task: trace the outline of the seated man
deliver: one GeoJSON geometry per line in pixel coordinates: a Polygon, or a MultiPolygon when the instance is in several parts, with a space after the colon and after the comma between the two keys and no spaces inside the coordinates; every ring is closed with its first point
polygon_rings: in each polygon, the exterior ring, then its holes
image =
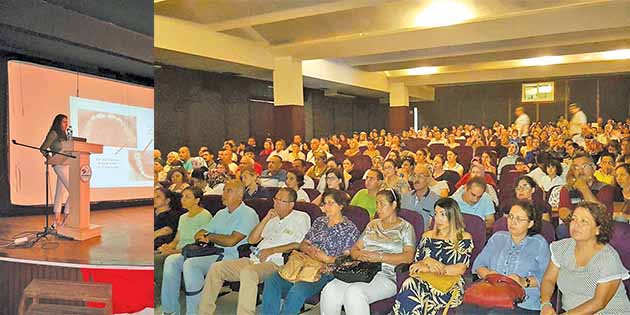
{"type": "Polygon", "coordinates": [[[476,162],[470,166],[470,171],[463,176],[457,183],[455,186],[457,190],[456,192],[463,190],[464,185],[473,177],[483,177],[487,185],[484,194],[491,199],[495,206],[498,206],[499,203],[498,196],[495,189],[496,184],[490,175],[486,174],[482,165],[476,162]]]}
{"type": "MultiPolygon", "coordinates": [[[[567,176],[567,184],[561,188],[558,209],[561,220],[567,219],[569,215],[578,203],[585,201],[592,202],[596,202],[604,204],[610,213],[613,214],[614,188],[597,180],[594,175],[596,167],[588,153],[578,152],[574,156],[571,168],[572,176],[567,176]]],[[[568,227],[561,221],[557,229],[558,238],[565,238],[569,236],[568,227]]]]}
{"type": "Polygon", "coordinates": [[[282,169],[282,158],[278,155],[273,155],[268,158],[268,169],[262,172],[260,179],[261,186],[268,187],[280,187],[284,184],[286,180],[287,174],[286,170],[282,169]]]}
{"type": "Polygon", "coordinates": [[[466,184],[464,190],[459,190],[452,196],[458,203],[462,213],[465,213],[475,215],[479,217],[485,221],[486,229],[488,232],[492,232],[492,226],[495,220],[494,216],[495,210],[494,206],[490,198],[484,195],[487,185],[484,178],[477,176],[471,178],[466,184]]]}
{"type": "MultiPolygon", "coordinates": [[[[307,172],[305,161],[300,159],[295,159],[297,160],[292,161],[292,165],[294,169],[295,169],[301,173],[304,174],[307,172]]],[[[314,189],[315,187],[314,181],[311,177],[304,175],[304,184],[301,188],[306,189],[314,189]]]]}
{"type": "Polygon", "coordinates": [[[426,230],[430,229],[430,224],[434,214],[434,205],[440,197],[435,193],[429,189],[431,174],[427,166],[423,164],[419,164],[414,168],[414,173],[410,178],[413,184],[413,190],[403,195],[402,198],[401,208],[406,209],[413,210],[421,214],[424,220],[424,229],[426,230]]]}
{"type": "Polygon", "coordinates": [[[258,216],[254,210],[243,203],[244,186],[242,182],[237,180],[229,180],[225,185],[222,197],[223,203],[226,207],[218,212],[211,221],[194,235],[195,241],[212,242],[218,247],[224,249],[224,254],[217,255],[187,258],[180,254],[172,254],[165,259],[161,296],[163,314],[178,314],[180,309],[179,298],[179,291],[183,274],[186,293],[186,306],[187,314],[197,314],[198,305],[203,287],[204,277],[214,262],[221,260],[233,260],[238,258],[238,252],[237,247],[246,242],[246,238],[259,222],[258,216]]]}
{"type": "Polygon", "coordinates": [[[240,288],[238,301],[237,314],[255,314],[256,302],[258,294],[258,284],[263,282],[270,275],[279,269],[284,263],[282,253],[299,248],[300,243],[310,228],[311,223],[309,215],[303,212],[293,210],[297,196],[296,192],[289,188],[281,188],[277,193],[274,199],[274,206],[250,234],[248,240],[250,244],[258,244],[249,258],[241,258],[237,260],[224,261],[213,264],[206,279],[199,308],[199,314],[210,315],[215,314],[218,295],[224,281],[240,281],[240,288]]]}
{"type": "Polygon", "coordinates": [[[384,176],[380,170],[375,169],[371,169],[367,171],[365,179],[365,187],[367,188],[362,189],[355,193],[349,205],[359,206],[367,210],[370,214],[370,218],[374,218],[377,210],[376,201],[376,196],[379,190],[381,190],[384,178],[384,176]]]}

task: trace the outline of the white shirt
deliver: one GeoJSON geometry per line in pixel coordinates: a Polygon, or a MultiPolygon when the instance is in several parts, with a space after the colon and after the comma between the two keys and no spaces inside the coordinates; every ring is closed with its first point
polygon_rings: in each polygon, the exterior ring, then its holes
{"type": "MultiPolygon", "coordinates": [[[[306,160],[308,162],[315,164],[314,155],[312,150],[311,150],[307,153],[306,160]]],[[[327,159],[334,156],[328,152],[324,151],[318,151],[320,152],[324,152],[326,155],[326,159],[327,159]]]]}
{"type": "Polygon", "coordinates": [[[527,176],[531,177],[536,183],[538,186],[542,187],[541,182],[541,178],[544,176],[546,176],[546,173],[539,167],[535,169],[527,174],[527,176]]]}
{"type": "Polygon", "coordinates": [[[279,156],[282,160],[283,161],[288,161],[289,159],[289,153],[287,150],[283,150],[279,152],[278,152],[275,150],[269,154],[269,155],[266,160],[268,162],[272,156],[279,156]]]}
{"type": "Polygon", "coordinates": [[[303,189],[299,189],[297,192],[297,201],[311,202],[310,201],[310,199],[308,195],[303,189]]]}
{"type": "Polygon", "coordinates": [[[516,125],[519,131],[519,135],[522,136],[527,136],[528,134],[528,130],[531,122],[529,116],[524,113],[517,117],[515,121],[515,125],[516,125]]]}
{"type": "Polygon", "coordinates": [[[582,110],[581,110],[574,114],[569,124],[569,130],[571,135],[580,134],[581,132],[581,127],[586,124],[587,124],[587,118],[585,114],[582,110]]]}
{"type": "Polygon", "coordinates": [[[540,183],[539,184],[542,189],[546,192],[550,192],[548,191],[555,186],[563,185],[567,183],[566,182],[561,176],[557,176],[552,179],[551,180],[547,174],[540,179],[540,183]]]}
{"type": "MultiPolygon", "coordinates": [[[[262,234],[262,240],[257,246],[257,248],[262,249],[270,248],[285,245],[292,243],[301,242],[311,226],[310,216],[304,212],[295,210],[293,210],[282,220],[277,216],[269,220],[263,229],[262,234]]],[[[267,260],[279,266],[284,265],[284,260],[281,252],[268,256],[267,260]]],[[[250,257],[254,261],[258,261],[257,257],[250,257]]]]}
{"type": "Polygon", "coordinates": [[[314,189],[315,187],[315,185],[313,179],[310,177],[305,175],[304,178],[304,183],[302,187],[300,188],[305,189],[314,189]]]}

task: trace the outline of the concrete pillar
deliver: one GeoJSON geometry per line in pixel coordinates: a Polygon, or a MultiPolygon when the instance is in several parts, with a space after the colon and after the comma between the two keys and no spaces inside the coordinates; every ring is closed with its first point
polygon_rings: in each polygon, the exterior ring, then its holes
{"type": "Polygon", "coordinates": [[[274,91],[274,128],[273,133],[274,139],[284,138],[289,144],[295,134],[300,135],[303,139],[305,135],[303,83],[302,70],[302,60],[289,56],[275,58],[274,63],[273,79],[274,91]]]}
{"type": "Polygon", "coordinates": [[[407,86],[400,82],[393,83],[390,83],[390,91],[389,95],[390,99],[389,118],[388,130],[394,133],[399,133],[407,129],[411,126],[412,120],[409,111],[409,92],[407,86]]]}

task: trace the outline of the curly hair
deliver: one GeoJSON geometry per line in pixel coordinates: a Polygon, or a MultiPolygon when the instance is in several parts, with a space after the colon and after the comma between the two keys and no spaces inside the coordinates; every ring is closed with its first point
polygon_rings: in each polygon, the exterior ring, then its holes
{"type": "Polygon", "coordinates": [[[613,230],[613,223],[611,214],[607,210],[606,206],[600,203],[590,202],[582,202],[576,205],[576,209],[581,207],[588,210],[591,215],[595,220],[596,225],[599,227],[599,233],[597,236],[597,242],[601,244],[605,244],[609,243],[612,236],[613,230]]]}

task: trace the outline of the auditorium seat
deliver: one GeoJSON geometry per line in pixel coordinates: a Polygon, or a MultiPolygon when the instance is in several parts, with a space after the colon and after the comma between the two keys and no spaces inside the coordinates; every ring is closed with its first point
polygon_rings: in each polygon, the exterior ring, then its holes
{"type": "Polygon", "coordinates": [[[225,207],[222,203],[222,196],[220,195],[204,195],[201,200],[200,202],[200,206],[207,210],[214,216],[221,209],[225,208],[225,207]]]}
{"type": "Polygon", "coordinates": [[[359,171],[363,174],[364,172],[372,167],[372,162],[370,157],[369,156],[361,155],[357,155],[351,159],[354,165],[354,169],[359,171]]]}
{"type": "MultiPolygon", "coordinates": [[[[306,188],[302,188],[306,193],[311,201],[318,197],[320,193],[317,189],[306,188]]],[[[315,186],[317,186],[316,184],[315,186]]]]}
{"type": "Polygon", "coordinates": [[[432,158],[433,157],[438,154],[446,155],[447,147],[443,144],[432,144],[428,146],[428,149],[431,154],[432,158]]]}
{"type": "Polygon", "coordinates": [[[479,216],[464,213],[463,216],[464,222],[466,226],[466,231],[471,234],[473,241],[474,246],[473,250],[471,254],[471,258],[469,267],[466,272],[469,274],[471,273],[471,269],[474,261],[481,251],[485,245],[486,241],[486,235],[485,222],[479,216]]]}
{"type": "MultiPolygon", "coordinates": [[[[540,233],[547,241],[549,243],[550,243],[556,240],[555,229],[551,223],[543,220],[542,223],[542,229],[540,233]]],[[[493,228],[493,234],[499,231],[508,231],[507,223],[507,217],[502,217],[495,221],[493,228]]]]}
{"type": "Polygon", "coordinates": [[[246,205],[254,209],[258,215],[260,220],[262,220],[273,207],[273,201],[272,199],[262,198],[253,198],[255,199],[251,199],[244,201],[246,205]]]}
{"type": "Polygon", "coordinates": [[[377,149],[382,157],[385,158],[389,152],[390,150],[390,148],[385,146],[378,146],[377,149]]]}
{"type": "Polygon", "coordinates": [[[468,171],[470,167],[470,161],[472,160],[473,156],[473,148],[469,146],[460,145],[452,150],[456,153],[457,153],[458,157],[458,162],[462,165],[464,169],[464,173],[468,172],[468,171]]]}
{"type": "Polygon", "coordinates": [[[321,210],[320,207],[312,203],[308,202],[296,202],[293,209],[297,210],[302,211],[308,214],[311,220],[311,223],[315,221],[315,219],[324,215],[321,210]]]}
{"type": "MultiPolygon", "coordinates": [[[[626,223],[618,222],[614,222],[613,233],[610,241],[610,245],[616,249],[625,268],[630,270],[630,242],[627,240],[630,240],[630,224],[626,223]]],[[[626,279],[628,280],[623,281],[628,296],[630,299],[630,279],[626,279]]]]}
{"type": "Polygon", "coordinates": [[[365,180],[361,179],[359,180],[357,180],[350,184],[346,192],[352,197],[360,190],[364,188],[365,188],[365,180]]]}

